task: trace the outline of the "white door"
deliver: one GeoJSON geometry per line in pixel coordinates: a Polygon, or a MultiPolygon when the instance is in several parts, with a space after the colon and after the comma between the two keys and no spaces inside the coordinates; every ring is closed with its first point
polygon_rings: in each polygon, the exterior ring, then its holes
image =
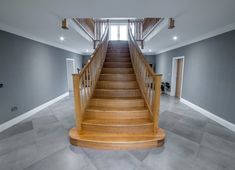
{"type": "Polygon", "coordinates": [[[73,83],[72,74],[75,74],[75,60],[71,59],[66,59],[67,73],[68,88],[68,91],[73,91],[73,83]]]}

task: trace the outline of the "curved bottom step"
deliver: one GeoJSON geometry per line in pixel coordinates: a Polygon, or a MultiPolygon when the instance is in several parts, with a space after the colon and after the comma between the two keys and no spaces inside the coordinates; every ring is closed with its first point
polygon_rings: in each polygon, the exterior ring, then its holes
{"type": "Polygon", "coordinates": [[[98,134],[90,133],[92,134],[87,133],[83,134],[78,134],[76,128],[72,128],[69,133],[70,138],[70,142],[72,145],[91,148],[96,149],[118,150],[123,150],[142,149],[158,147],[159,147],[163,145],[165,140],[165,132],[161,129],[159,129],[157,134],[155,135],[146,134],[140,135],[119,134],[98,134]]]}

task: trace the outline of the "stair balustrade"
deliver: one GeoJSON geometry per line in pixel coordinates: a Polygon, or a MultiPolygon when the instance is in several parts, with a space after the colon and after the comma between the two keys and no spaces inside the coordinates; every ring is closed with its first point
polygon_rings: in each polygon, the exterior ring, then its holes
{"type": "Polygon", "coordinates": [[[153,132],[157,134],[158,127],[159,111],[160,103],[161,83],[161,79],[162,75],[158,74],[155,74],[155,73],[146,60],[138,45],[133,36],[130,24],[129,25],[128,33],[129,35],[129,47],[131,58],[137,81],[139,85],[139,87],[142,93],[147,106],[152,116],[154,125],[153,128],[153,132]]]}
{"type": "Polygon", "coordinates": [[[91,56],[91,58],[88,62],[80,72],[79,74],[73,74],[74,97],[75,110],[76,118],[76,127],[79,134],[81,131],[81,124],[83,119],[83,115],[90,99],[92,96],[96,86],[100,73],[102,69],[106,54],[108,43],[109,35],[109,31],[108,22],[106,25],[105,31],[102,37],[100,42],[95,50],[91,56]]]}

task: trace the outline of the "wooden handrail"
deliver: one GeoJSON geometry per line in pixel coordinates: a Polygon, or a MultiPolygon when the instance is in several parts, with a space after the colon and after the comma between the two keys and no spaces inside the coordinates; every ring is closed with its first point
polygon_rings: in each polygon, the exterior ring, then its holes
{"type": "Polygon", "coordinates": [[[95,38],[94,35],[90,35],[92,34],[85,29],[87,28],[83,28],[85,27],[77,20],[79,19],[73,18],[73,21],[86,33],[94,42],[95,38]]]}
{"type": "Polygon", "coordinates": [[[144,47],[144,42],[148,36],[152,33],[163,20],[163,18],[146,18],[144,19],[138,20],[136,19],[132,20],[128,20],[129,26],[129,28],[134,27],[132,28],[133,30],[131,31],[134,31],[133,37],[136,42],[140,42],[141,48],[142,50],[144,47]],[[149,24],[150,24],[147,30],[145,29],[144,31],[144,24],[145,20],[150,20],[149,24]]]}
{"type": "Polygon", "coordinates": [[[161,83],[161,79],[162,75],[158,74],[155,74],[155,73],[148,63],[135,40],[134,39],[133,35],[132,34],[130,26],[128,30],[129,38],[129,47],[130,51],[131,59],[136,76],[136,78],[143,96],[147,106],[152,116],[154,125],[153,128],[154,133],[156,133],[158,129],[158,123],[159,111],[160,103],[161,83]]]}
{"type": "Polygon", "coordinates": [[[143,34],[143,36],[142,40],[144,41],[156,28],[164,19],[165,18],[161,18],[153,25],[152,26],[150,30],[149,29],[147,33],[143,34]]]}
{"type": "Polygon", "coordinates": [[[98,46],[91,56],[90,60],[80,72],[79,74],[73,74],[74,95],[74,100],[76,119],[76,126],[79,134],[81,131],[81,124],[83,119],[83,115],[90,99],[92,96],[96,86],[100,73],[102,69],[106,54],[108,45],[109,32],[108,30],[109,28],[107,23],[105,31],[102,37],[102,39],[98,45],[98,46]]]}

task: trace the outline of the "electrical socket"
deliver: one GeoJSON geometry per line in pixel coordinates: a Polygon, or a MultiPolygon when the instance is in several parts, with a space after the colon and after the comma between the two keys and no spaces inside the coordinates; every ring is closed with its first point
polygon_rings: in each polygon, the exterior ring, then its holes
{"type": "Polygon", "coordinates": [[[13,106],[11,109],[11,112],[17,111],[18,109],[18,107],[17,106],[13,106]]]}

